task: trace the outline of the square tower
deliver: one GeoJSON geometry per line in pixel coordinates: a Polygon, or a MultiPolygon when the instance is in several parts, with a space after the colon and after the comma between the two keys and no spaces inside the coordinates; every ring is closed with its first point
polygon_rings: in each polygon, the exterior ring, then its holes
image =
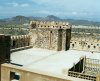
{"type": "Polygon", "coordinates": [[[55,50],[59,51],[64,50],[68,50],[70,46],[71,32],[71,25],[68,24],[70,23],[60,22],[53,22],[55,21],[51,22],[46,22],[40,21],[42,22],[35,21],[31,21],[30,26],[31,43],[32,46],[33,44],[33,47],[38,48],[42,48],[51,50],[55,50]]]}

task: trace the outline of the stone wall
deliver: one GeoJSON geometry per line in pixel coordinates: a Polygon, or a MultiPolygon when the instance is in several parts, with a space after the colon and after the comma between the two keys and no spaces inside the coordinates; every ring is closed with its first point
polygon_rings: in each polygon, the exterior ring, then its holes
{"type": "Polygon", "coordinates": [[[36,30],[38,29],[33,29],[32,31],[31,40],[32,38],[31,43],[33,46],[33,47],[38,48],[42,48],[47,49],[45,48],[49,49],[53,50],[53,49],[57,50],[58,49],[57,45],[58,39],[58,30],[53,31],[55,30],[46,29],[42,28],[44,29],[40,29],[36,30]]]}
{"type": "Polygon", "coordinates": [[[70,46],[71,31],[71,27],[68,23],[58,22],[37,22],[33,21],[32,23],[31,21],[30,27],[31,25],[30,30],[31,42],[31,46],[32,45],[34,46],[32,47],[41,48],[52,50],[56,50],[59,51],[64,50],[68,50],[70,46]]]}
{"type": "Polygon", "coordinates": [[[83,50],[89,51],[93,51],[100,52],[100,40],[95,38],[94,37],[87,34],[88,35],[82,36],[83,35],[77,36],[79,35],[74,36],[76,35],[72,36],[70,45],[70,49],[83,50]]]}
{"type": "Polygon", "coordinates": [[[11,49],[12,49],[23,47],[31,45],[30,44],[30,36],[28,35],[19,35],[17,36],[11,36],[11,49]]]}
{"type": "Polygon", "coordinates": [[[10,64],[3,64],[1,68],[1,74],[2,72],[1,77],[1,81],[9,81],[13,80],[13,76],[15,76],[10,73],[14,73],[12,74],[16,73],[19,74],[19,81],[71,81],[66,79],[68,78],[65,77],[52,74],[45,72],[47,73],[35,70],[33,70],[21,67],[12,65],[10,64]]]}

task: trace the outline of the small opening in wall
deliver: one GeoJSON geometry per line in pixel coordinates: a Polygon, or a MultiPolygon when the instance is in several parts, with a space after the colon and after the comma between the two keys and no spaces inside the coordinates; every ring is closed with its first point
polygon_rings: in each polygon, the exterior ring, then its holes
{"type": "Polygon", "coordinates": [[[99,44],[96,45],[99,46],[99,44]]]}
{"type": "Polygon", "coordinates": [[[32,24],[31,23],[31,28],[36,28],[36,23],[32,24]]]}
{"type": "Polygon", "coordinates": [[[66,26],[68,26],[67,24],[66,26]]]}
{"type": "Polygon", "coordinates": [[[74,44],[72,44],[72,49],[74,46],[74,44]]]}
{"type": "Polygon", "coordinates": [[[15,47],[16,43],[15,39],[13,42],[13,47],[15,47]]]}
{"type": "Polygon", "coordinates": [[[52,33],[52,31],[49,32],[52,33]]]}
{"type": "Polygon", "coordinates": [[[88,45],[88,48],[90,48],[90,45],[88,45]]]}
{"type": "Polygon", "coordinates": [[[96,48],[96,46],[93,47],[96,48]]]}
{"type": "Polygon", "coordinates": [[[16,72],[10,72],[10,81],[17,80],[15,81],[19,81],[20,77],[20,74],[16,72]]]}

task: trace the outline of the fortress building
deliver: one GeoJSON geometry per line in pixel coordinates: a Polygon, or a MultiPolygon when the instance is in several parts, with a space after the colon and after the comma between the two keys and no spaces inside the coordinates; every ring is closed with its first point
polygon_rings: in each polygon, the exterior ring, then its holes
{"type": "MultiPolygon", "coordinates": [[[[0,58],[5,60],[1,66],[1,81],[100,81],[100,52],[98,51],[93,52],[80,50],[82,48],[78,46],[77,41],[76,39],[75,41],[75,45],[73,41],[72,43],[70,42],[71,38],[71,26],[69,23],[65,22],[57,22],[51,21],[53,22],[35,21],[31,21],[28,35],[14,36],[0,36],[0,42],[1,40],[3,44],[1,44],[0,50],[1,54],[0,55],[2,57],[0,58]],[[78,50],[73,50],[73,48],[76,49],[81,48],[78,50]],[[3,46],[4,48],[1,47],[3,46]]],[[[74,42],[74,39],[72,39],[73,40],[74,42]]]]}

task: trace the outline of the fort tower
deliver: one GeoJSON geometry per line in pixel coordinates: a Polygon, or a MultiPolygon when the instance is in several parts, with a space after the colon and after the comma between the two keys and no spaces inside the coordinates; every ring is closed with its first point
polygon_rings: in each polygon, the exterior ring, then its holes
{"type": "Polygon", "coordinates": [[[53,22],[55,21],[51,22],[44,22],[40,21],[42,22],[32,21],[30,24],[30,28],[31,40],[31,44],[34,46],[32,47],[41,48],[52,50],[56,50],[59,51],[64,50],[68,50],[70,46],[71,32],[71,25],[70,27],[69,23],[63,22],[53,22]]]}

